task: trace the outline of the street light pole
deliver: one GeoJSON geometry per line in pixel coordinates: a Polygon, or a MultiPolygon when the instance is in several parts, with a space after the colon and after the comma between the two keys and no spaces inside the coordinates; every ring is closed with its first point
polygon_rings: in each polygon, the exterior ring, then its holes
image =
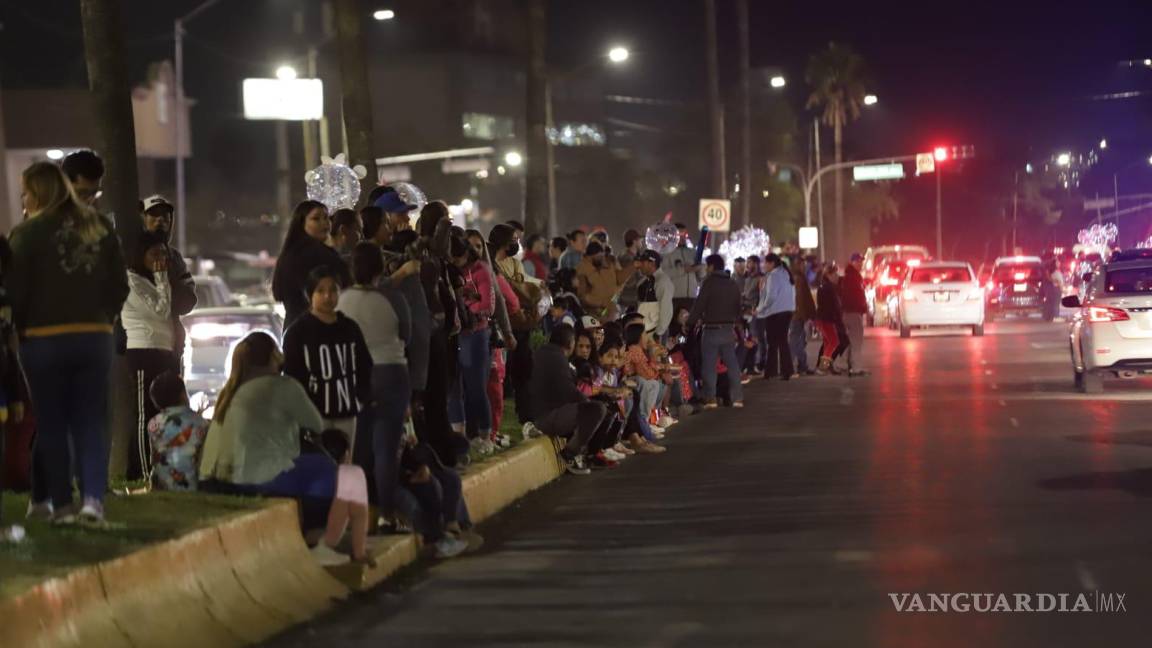
{"type": "MultiPolygon", "coordinates": [[[[805,226],[811,226],[811,194],[814,186],[818,184],[824,174],[860,165],[914,161],[918,155],[909,155],[846,161],[831,164],[823,168],[819,168],[815,174],[807,181],[805,188],[805,226]]],[[[821,245],[822,255],[825,246],[821,245]]],[[[821,218],[821,228],[823,223],[821,218]]]]}
{"type": "Polygon", "coordinates": [[[944,258],[943,254],[942,235],[942,168],[938,164],[936,170],[936,241],[937,257],[939,261],[944,258]]]}

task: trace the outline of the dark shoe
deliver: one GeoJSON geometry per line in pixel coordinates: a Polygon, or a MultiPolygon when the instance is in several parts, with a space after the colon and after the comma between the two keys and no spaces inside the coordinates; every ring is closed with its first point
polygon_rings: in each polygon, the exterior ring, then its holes
{"type": "Polygon", "coordinates": [[[565,470],[568,474],[581,476],[588,475],[592,472],[586,465],[583,455],[577,455],[569,459],[564,459],[565,470]]]}

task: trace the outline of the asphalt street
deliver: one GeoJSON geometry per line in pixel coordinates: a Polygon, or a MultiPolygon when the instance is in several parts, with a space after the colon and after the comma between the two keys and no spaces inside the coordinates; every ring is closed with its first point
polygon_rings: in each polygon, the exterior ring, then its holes
{"type": "Polygon", "coordinates": [[[360,595],[326,617],[270,642],[271,646],[726,646],[1130,646],[1150,644],[1148,619],[1152,610],[1152,391],[1147,380],[1108,382],[1103,396],[1074,393],[1063,324],[1009,320],[992,324],[982,339],[961,332],[917,333],[908,341],[881,330],[866,341],[867,378],[831,377],[752,383],[744,410],[724,409],[691,417],[670,430],[667,454],[631,458],[617,469],[561,480],[524,499],[483,529],[489,542],[479,554],[443,563],[423,563],[371,593],[360,595]],[[1076,594],[1124,593],[1123,612],[898,612],[890,594],[1023,593],[1076,594]]]}

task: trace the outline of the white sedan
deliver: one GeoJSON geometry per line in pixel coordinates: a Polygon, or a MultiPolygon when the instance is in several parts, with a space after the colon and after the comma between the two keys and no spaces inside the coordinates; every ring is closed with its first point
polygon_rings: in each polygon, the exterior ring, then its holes
{"type": "Polygon", "coordinates": [[[1087,394],[1103,392],[1103,376],[1108,375],[1121,378],[1133,378],[1140,374],[1152,373],[1152,258],[1143,258],[1137,253],[1133,259],[1114,261],[1099,269],[1087,283],[1084,301],[1074,295],[1063,298],[1063,306],[1080,309],[1072,316],[1070,327],[1070,350],[1076,387],[1087,394]]]}
{"type": "Polygon", "coordinates": [[[970,327],[973,335],[980,336],[984,334],[984,292],[978,282],[970,265],[964,262],[935,261],[922,263],[908,271],[897,297],[895,313],[901,337],[909,338],[913,328],[942,327],[970,327]]]}

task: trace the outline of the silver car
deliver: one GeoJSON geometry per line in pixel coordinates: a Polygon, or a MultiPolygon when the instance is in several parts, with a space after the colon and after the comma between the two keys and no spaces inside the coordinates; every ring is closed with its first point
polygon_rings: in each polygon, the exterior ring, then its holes
{"type": "Polygon", "coordinates": [[[232,349],[239,340],[252,331],[264,331],[272,335],[279,344],[282,340],[284,327],[282,317],[271,307],[198,308],[182,318],[187,334],[184,355],[184,380],[194,408],[205,412],[205,417],[210,418],[216,398],[228,375],[232,349]]]}

